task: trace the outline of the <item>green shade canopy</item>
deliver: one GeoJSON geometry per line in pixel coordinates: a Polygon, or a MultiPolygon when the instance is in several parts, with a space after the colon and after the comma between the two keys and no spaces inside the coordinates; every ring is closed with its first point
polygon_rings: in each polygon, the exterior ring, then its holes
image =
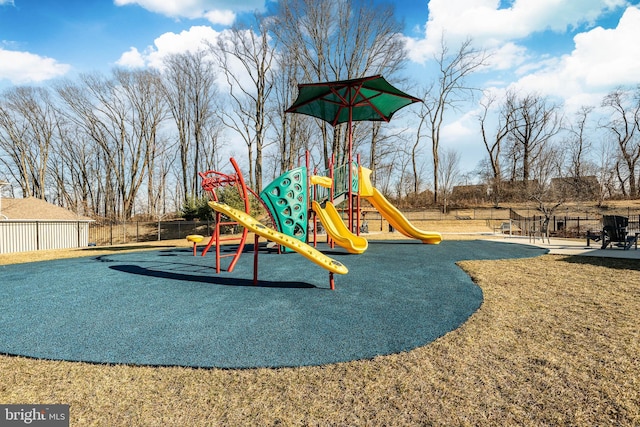
{"type": "MultiPolygon", "coordinates": [[[[380,75],[340,81],[303,84],[298,85],[299,91],[298,97],[292,106],[284,111],[288,113],[299,113],[319,118],[335,126],[342,123],[348,123],[347,137],[348,141],[348,164],[353,165],[353,133],[352,122],[357,121],[383,121],[388,122],[396,111],[415,102],[421,102],[420,99],[407,94],[396,88],[389,83],[380,75]]],[[[349,229],[354,232],[353,215],[353,194],[352,185],[349,185],[348,195],[349,229]]],[[[348,182],[353,183],[353,168],[349,166],[348,182]]]]}
{"type": "Polygon", "coordinates": [[[335,126],[341,123],[356,121],[384,121],[388,122],[396,111],[408,105],[422,100],[405,93],[391,85],[380,75],[356,79],[339,81],[304,84],[298,85],[299,91],[298,97],[292,106],[288,108],[286,112],[299,113],[319,118],[335,126]]]}

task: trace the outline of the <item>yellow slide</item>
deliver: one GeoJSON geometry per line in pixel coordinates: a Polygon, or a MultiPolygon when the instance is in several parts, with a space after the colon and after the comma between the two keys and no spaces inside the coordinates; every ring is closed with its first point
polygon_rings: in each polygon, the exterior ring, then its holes
{"type": "Polygon", "coordinates": [[[324,268],[334,273],[341,274],[347,274],[348,270],[346,266],[335,260],[325,255],[314,248],[298,240],[263,225],[258,220],[244,212],[231,207],[223,203],[212,201],[208,202],[211,208],[224,214],[252,232],[260,236],[292,249],[311,261],[324,268]]]}
{"type": "Polygon", "coordinates": [[[349,252],[355,254],[362,254],[368,247],[368,242],[366,239],[351,233],[344,223],[338,212],[333,204],[329,202],[325,203],[324,210],[321,205],[314,200],[311,207],[320,219],[327,232],[338,245],[344,248],[349,252]]]}
{"type": "Polygon", "coordinates": [[[359,188],[360,196],[366,198],[394,228],[406,236],[420,240],[424,243],[433,244],[437,244],[441,242],[442,238],[441,234],[437,232],[429,232],[421,230],[412,225],[405,216],[382,195],[376,188],[372,186],[370,179],[371,170],[360,166],[359,173],[359,188]]]}

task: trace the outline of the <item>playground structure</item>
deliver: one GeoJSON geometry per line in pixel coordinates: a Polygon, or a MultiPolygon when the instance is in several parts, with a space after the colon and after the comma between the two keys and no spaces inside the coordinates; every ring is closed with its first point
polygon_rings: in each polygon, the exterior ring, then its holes
{"type": "Polygon", "coordinates": [[[406,236],[412,238],[420,240],[424,243],[429,244],[437,244],[441,242],[442,238],[441,234],[437,232],[427,232],[417,228],[394,206],[372,185],[370,180],[371,170],[360,166],[359,171],[359,177],[360,189],[359,196],[368,200],[393,227],[406,236]]]}
{"type": "Polygon", "coordinates": [[[263,191],[264,199],[247,186],[236,160],[232,158],[230,160],[235,172],[228,174],[212,170],[198,173],[202,180],[201,185],[211,198],[209,205],[216,212],[214,231],[202,253],[204,257],[213,244],[215,247],[216,273],[221,273],[221,258],[233,257],[226,270],[231,273],[244,250],[249,230],[254,233],[254,252],[253,283],[257,284],[258,276],[259,237],[265,238],[287,248],[299,253],[329,271],[330,288],[335,290],[334,273],[346,274],[349,270],[343,265],[306,244],[299,234],[307,229],[296,222],[302,219],[302,202],[305,198],[305,189],[302,185],[302,170],[297,172],[291,171],[281,177],[278,187],[273,186],[269,190],[274,197],[269,198],[263,191]],[[263,204],[269,221],[285,231],[285,234],[263,224],[257,219],[251,216],[251,208],[250,195],[263,204]],[[242,211],[220,202],[218,191],[228,187],[235,188],[242,202],[244,210],[242,211]],[[243,229],[240,237],[223,237],[220,228],[224,226],[239,226],[243,229]],[[221,250],[222,243],[231,241],[238,242],[234,253],[222,255],[221,250]],[[274,200],[278,210],[269,209],[264,200],[274,200]],[[223,215],[230,219],[223,221],[223,215]]]}
{"type": "Polygon", "coordinates": [[[346,274],[347,268],[309,246],[309,219],[312,212],[313,230],[313,246],[317,243],[317,219],[321,222],[328,234],[328,241],[332,249],[336,243],[351,253],[362,254],[368,247],[367,240],[359,236],[360,224],[361,198],[367,199],[395,228],[406,236],[420,240],[424,243],[435,244],[441,242],[441,234],[434,232],[425,232],[414,227],[370,182],[371,171],[363,168],[353,161],[353,121],[389,121],[397,110],[421,100],[394,87],[380,75],[354,79],[298,85],[299,92],[296,101],[284,112],[303,114],[321,119],[335,127],[342,123],[347,123],[348,159],[345,165],[335,168],[333,158],[327,176],[309,175],[309,156],[307,152],[305,165],[286,172],[267,186],[259,195],[248,189],[235,160],[230,159],[236,173],[229,176],[216,171],[200,173],[203,188],[213,197],[209,204],[216,212],[216,222],[214,234],[203,252],[204,256],[214,242],[216,247],[216,272],[220,272],[220,244],[224,239],[220,236],[221,214],[233,219],[229,224],[236,224],[243,227],[243,235],[227,271],[232,271],[244,248],[248,229],[255,234],[254,254],[254,283],[257,283],[258,249],[258,238],[263,237],[276,242],[286,250],[298,252],[330,272],[330,287],[334,289],[333,273],[346,274]],[[215,189],[231,185],[235,186],[244,204],[244,212],[219,202],[215,189]],[[253,194],[269,214],[275,228],[269,228],[250,215],[249,193],[253,194]],[[346,227],[336,206],[346,201],[346,227]]]}
{"type": "MultiPolygon", "coordinates": [[[[307,153],[306,165],[287,171],[267,186],[259,195],[247,186],[235,159],[230,159],[235,173],[227,174],[212,170],[200,173],[202,187],[210,196],[209,206],[215,211],[215,225],[211,238],[202,252],[202,257],[215,245],[216,273],[221,273],[221,258],[232,257],[226,270],[232,272],[245,247],[249,231],[254,234],[254,265],[253,282],[257,285],[259,248],[259,236],[276,243],[279,251],[294,251],[329,271],[330,288],[335,290],[334,273],[345,274],[349,271],[344,265],[315,249],[317,242],[318,220],[327,232],[327,240],[332,248],[336,244],[353,254],[362,254],[368,247],[368,241],[360,235],[360,218],[361,198],[370,202],[393,227],[406,236],[431,244],[438,244],[441,240],[440,233],[423,231],[413,226],[370,182],[371,170],[353,163],[349,166],[354,169],[346,173],[345,166],[328,168],[328,176],[309,175],[309,157],[307,153]],[[220,202],[219,189],[234,187],[242,202],[242,210],[220,202]],[[272,223],[272,228],[251,215],[251,196],[260,203],[266,213],[262,221],[272,223]],[[355,198],[348,205],[356,208],[346,210],[347,224],[356,224],[350,227],[346,225],[337,207],[349,197],[355,198]],[[239,226],[242,230],[240,236],[224,237],[221,228],[225,226],[239,226]],[[238,243],[233,253],[222,255],[221,248],[223,243],[232,240],[238,243]],[[313,225],[313,238],[309,234],[310,219],[313,225]]],[[[196,243],[190,235],[194,248],[196,255],[196,243]]]]}

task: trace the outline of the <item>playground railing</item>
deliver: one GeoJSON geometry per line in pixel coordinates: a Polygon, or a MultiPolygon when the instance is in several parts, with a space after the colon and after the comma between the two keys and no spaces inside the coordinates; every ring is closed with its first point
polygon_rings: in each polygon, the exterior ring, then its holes
{"type": "MultiPolygon", "coordinates": [[[[349,190],[349,173],[348,164],[343,164],[345,165],[336,166],[334,170],[334,197],[337,198],[342,195],[346,194],[349,190]]],[[[353,162],[352,166],[356,172],[352,175],[353,182],[352,183],[352,187],[353,191],[357,191],[357,163],[353,162]]]]}

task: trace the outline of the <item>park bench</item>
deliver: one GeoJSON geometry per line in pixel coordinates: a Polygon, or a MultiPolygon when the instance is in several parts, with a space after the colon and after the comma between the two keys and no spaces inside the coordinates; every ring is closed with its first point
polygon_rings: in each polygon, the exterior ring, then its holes
{"type": "Polygon", "coordinates": [[[509,222],[505,222],[501,223],[497,230],[498,231],[503,234],[506,233],[511,233],[512,229],[511,223],[509,222]]]}

